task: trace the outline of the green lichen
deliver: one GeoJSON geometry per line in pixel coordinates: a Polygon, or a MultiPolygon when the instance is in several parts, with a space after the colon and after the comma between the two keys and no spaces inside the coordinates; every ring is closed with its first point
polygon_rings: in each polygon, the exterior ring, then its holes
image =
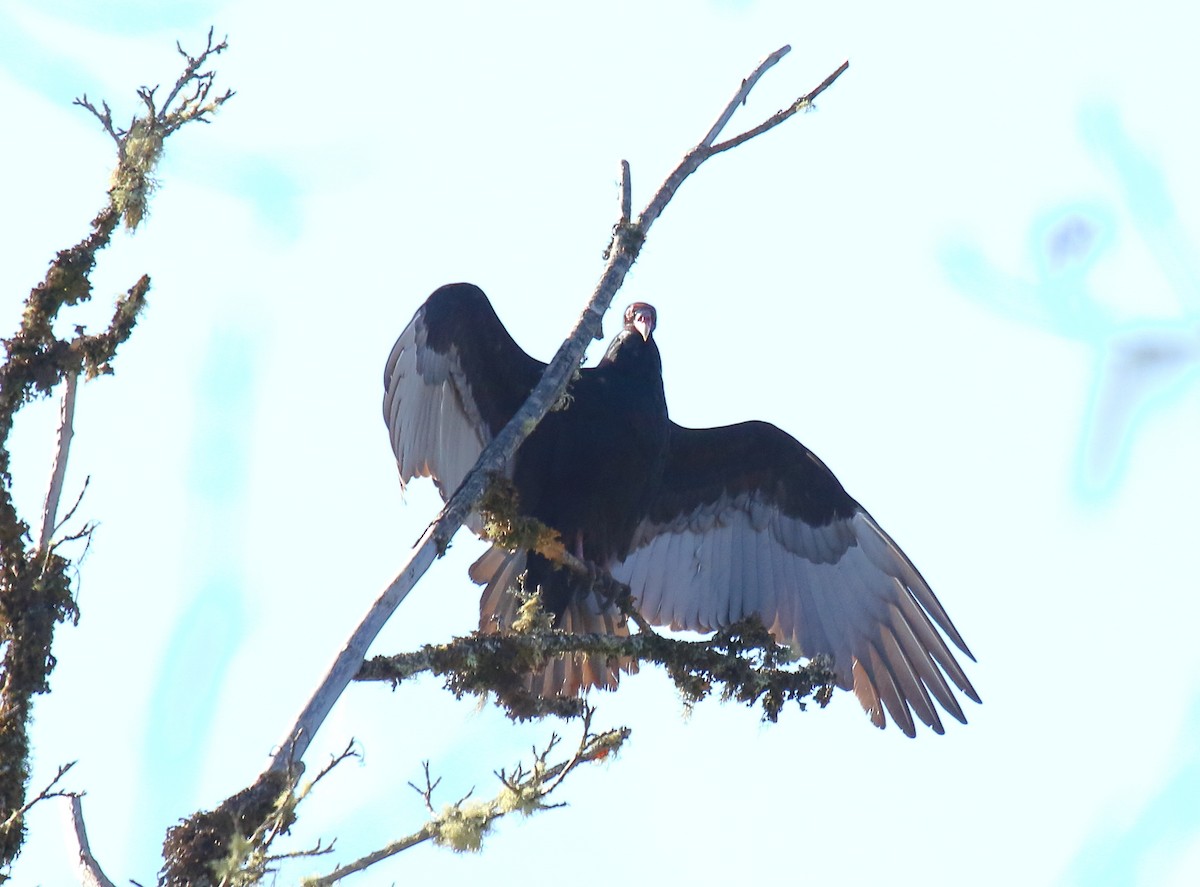
{"type": "Polygon", "coordinates": [[[483,838],[489,830],[496,813],[491,804],[484,802],[464,803],[454,805],[447,805],[434,821],[435,828],[433,838],[436,844],[449,848],[456,852],[477,852],[481,849],[483,838]]]}
{"type": "Polygon", "coordinates": [[[480,500],[478,509],[483,520],[483,537],[509,551],[523,549],[535,551],[553,561],[560,562],[566,552],[558,532],[535,519],[521,514],[518,494],[512,481],[500,475],[493,475],[488,486],[480,500]]]}

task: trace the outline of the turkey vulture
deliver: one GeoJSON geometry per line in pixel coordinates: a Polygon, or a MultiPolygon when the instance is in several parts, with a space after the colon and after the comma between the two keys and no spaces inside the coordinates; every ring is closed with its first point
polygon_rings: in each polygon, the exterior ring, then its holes
{"type": "MultiPolygon", "coordinates": [[[[651,623],[706,632],[756,613],[778,641],[809,657],[830,655],[839,687],[853,690],[876,726],[885,726],[885,710],[909,737],[915,734],[913,715],[940,734],[943,726],[933,700],[964,724],[966,719],[949,683],[977,702],[979,698],[943,637],[974,658],[931,589],[905,555],[814,454],[785,432],[762,421],[705,429],[687,429],[668,420],[652,306],[636,302],[625,311],[625,323],[596,367],[581,369],[564,408],[549,412],[507,466],[523,512],[556,529],[567,547],[629,585],[641,612],[651,623]]],[[[445,500],[455,491],[484,448],[522,405],[546,367],[516,345],[480,288],[460,282],[440,287],[420,307],[391,350],[384,374],[383,412],[403,484],[416,476],[431,476],[445,500]]],[[[499,632],[512,624],[518,602],[509,591],[523,572],[529,588],[541,586],[545,607],[564,631],[626,633],[624,620],[589,594],[572,593],[573,578],[533,552],[492,547],[471,567],[471,577],[482,586],[481,629],[499,632]]],[[[553,662],[533,683],[537,693],[569,695],[591,686],[614,687],[624,663],[584,657],[553,662]]],[[[467,525],[480,532],[478,514],[467,525]]]]}

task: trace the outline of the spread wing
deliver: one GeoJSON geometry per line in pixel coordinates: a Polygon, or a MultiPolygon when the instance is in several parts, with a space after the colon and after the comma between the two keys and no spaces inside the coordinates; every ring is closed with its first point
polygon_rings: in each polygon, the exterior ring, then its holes
{"type": "Polygon", "coordinates": [[[398,465],[402,485],[414,477],[432,477],[444,500],[452,495],[479,457],[484,447],[518,410],[544,371],[545,365],[526,354],[509,335],[482,290],[468,283],[449,284],[436,290],[418,310],[393,347],[384,370],[383,414],[398,465]]]}
{"type": "Polygon", "coordinates": [[[768,423],[753,422],[710,429],[687,429],[672,423],[670,447],[661,489],[636,533],[629,555],[612,569],[613,576],[629,584],[647,619],[679,629],[708,631],[756,613],[778,639],[808,657],[823,653],[832,656],[839,686],[854,691],[877,727],[885,726],[884,708],[907,735],[915,735],[913,714],[940,734],[944,730],[933,700],[960,721],[966,720],[946,678],[972,700],[980,700],[943,637],[974,659],[929,586],[901,550],[858,503],[848,495],[823,463],[795,439],[768,423]]]}

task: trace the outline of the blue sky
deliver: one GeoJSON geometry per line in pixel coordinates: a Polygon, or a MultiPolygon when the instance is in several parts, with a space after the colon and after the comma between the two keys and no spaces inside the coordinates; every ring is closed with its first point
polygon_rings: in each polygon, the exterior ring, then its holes
{"type": "MultiPolygon", "coordinates": [[[[809,113],[704,167],[659,220],[618,301],[655,303],[672,418],[694,427],[762,417],[814,449],[920,566],[980,660],[969,672],[984,701],[942,737],[873,731],[850,695],[767,728],[737,706],[704,705],[687,720],[665,678],[649,671],[600,701],[599,724],[628,724],[634,736],[621,758],[567,784],[569,808],[501,826],[480,857],[419,848],[359,879],[364,885],[414,879],[523,881],[522,865],[568,866],[579,885],[607,883],[614,865],[701,884],[768,876],[830,884],[1195,884],[1200,873],[1196,746],[1200,745],[1200,587],[1194,569],[1200,303],[1200,132],[1190,119],[1196,21],[1177,4],[1009,3],[1001,5],[845,3],[817,9],[784,2],[552,4],[346,2],[310,12],[265,2],[16,2],[0,8],[0,100],[12,125],[3,147],[8,211],[0,216],[0,324],[15,327],[22,300],[56,250],[78,239],[102,201],[112,146],[70,99],[84,92],[130,114],[135,86],[176,77],[175,39],[195,48],[210,24],[231,39],[219,79],[239,92],[211,126],[183,132],[169,147],[148,222],[108,250],[95,274],[96,303],[67,322],[103,323],[115,296],[145,271],[154,279],[149,310],[110,377],[82,388],[68,489],[92,479],[81,512],[101,523],[80,577],[81,625],[59,632],[53,694],[37,701],[35,784],[72,759],[97,853],[111,878],[152,883],[165,826],[249,783],[342,642],[437,509],[428,484],[401,496],[379,412],[381,366],[393,340],[431,289],[453,279],[481,284],[520,344],[543,360],[553,352],[595,283],[614,214],[617,162],[629,159],[640,206],[763,56],[787,42],[794,51],[766,77],[731,125],[749,126],[809,89],[848,57],[852,67],[809,113]]],[[[406,787],[429,758],[451,801],[517,761],[552,725],[516,727],[423,681],[407,688],[353,687],[318,736],[313,762],[358,738],[366,758],[337,770],[303,811],[295,846],[336,837],[342,862],[420,825],[420,799],[406,787]]],[[[464,574],[479,545],[461,536],[395,616],[374,649],[386,653],[471,630],[478,596],[464,574]]],[[[39,510],[57,405],[46,401],[23,414],[17,444],[17,494],[28,515],[39,510]]],[[[15,884],[71,884],[59,810],[37,809],[15,884]]]]}

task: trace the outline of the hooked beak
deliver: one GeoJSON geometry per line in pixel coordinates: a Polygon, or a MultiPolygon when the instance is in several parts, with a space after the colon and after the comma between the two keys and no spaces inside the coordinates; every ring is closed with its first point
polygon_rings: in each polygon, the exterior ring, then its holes
{"type": "Polygon", "coordinates": [[[654,328],[654,318],[652,312],[642,309],[638,309],[634,314],[632,321],[632,325],[638,332],[642,336],[645,341],[649,341],[654,328]]]}

